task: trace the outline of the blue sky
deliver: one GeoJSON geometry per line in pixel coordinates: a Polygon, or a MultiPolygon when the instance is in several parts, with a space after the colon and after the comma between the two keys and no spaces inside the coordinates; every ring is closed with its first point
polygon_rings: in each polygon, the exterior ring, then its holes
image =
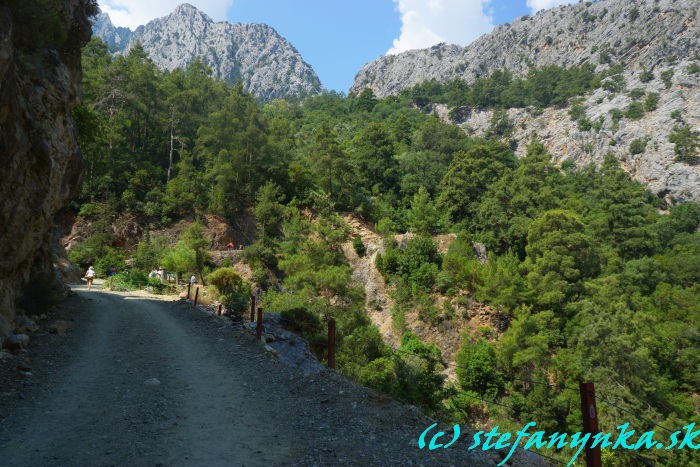
{"type": "MultiPolygon", "coordinates": [[[[326,89],[347,92],[362,65],[388,53],[396,53],[415,48],[425,48],[440,42],[466,45],[499,24],[510,22],[519,16],[561,4],[574,3],[575,0],[301,0],[186,0],[216,21],[228,21],[234,23],[264,23],[274,28],[292,44],[315,71],[326,89]]],[[[167,15],[184,0],[101,0],[99,4],[117,26],[126,26],[132,29],[153,19],[167,15]]]]}

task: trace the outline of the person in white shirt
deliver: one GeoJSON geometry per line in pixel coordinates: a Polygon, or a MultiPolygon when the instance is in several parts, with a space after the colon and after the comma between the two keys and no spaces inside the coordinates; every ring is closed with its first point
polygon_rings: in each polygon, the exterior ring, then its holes
{"type": "Polygon", "coordinates": [[[95,276],[95,271],[93,267],[94,266],[90,266],[87,271],[85,277],[87,281],[88,290],[90,290],[95,276]]]}

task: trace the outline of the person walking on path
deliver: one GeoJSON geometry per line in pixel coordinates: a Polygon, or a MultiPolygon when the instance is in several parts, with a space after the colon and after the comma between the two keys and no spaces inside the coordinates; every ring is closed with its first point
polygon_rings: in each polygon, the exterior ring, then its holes
{"type": "Polygon", "coordinates": [[[85,277],[87,281],[87,286],[88,290],[90,290],[95,276],[95,271],[93,267],[94,266],[90,266],[87,271],[85,277]]]}

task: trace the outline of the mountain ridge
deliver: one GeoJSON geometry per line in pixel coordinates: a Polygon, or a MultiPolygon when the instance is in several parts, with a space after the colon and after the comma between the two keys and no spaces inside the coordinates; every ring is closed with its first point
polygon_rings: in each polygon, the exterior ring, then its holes
{"type": "MultiPolygon", "coordinates": [[[[571,118],[569,107],[537,109],[506,109],[508,123],[514,130],[510,138],[519,156],[525,155],[525,147],[534,135],[541,140],[556,162],[572,161],[578,165],[601,164],[607,154],[612,154],[635,179],[647,185],[652,192],[673,202],[691,200],[700,203],[700,170],[698,166],[678,160],[674,145],[669,140],[674,128],[685,126],[696,132],[700,129],[700,93],[697,70],[700,66],[700,24],[697,20],[697,3],[690,0],[664,0],[649,2],[618,0],[601,0],[558,7],[520,18],[509,24],[502,25],[465,47],[445,44],[383,57],[365,65],[356,76],[351,93],[358,94],[365,88],[371,88],[378,98],[393,95],[433,78],[442,83],[458,78],[470,84],[499,70],[506,70],[522,78],[530,69],[553,65],[566,68],[586,64],[593,64],[598,72],[609,70],[616,64],[624,65],[618,82],[591,91],[580,98],[584,116],[589,122],[600,122],[595,128],[583,129],[571,118]],[[618,117],[639,99],[633,93],[656,94],[659,104],[636,118],[618,117]],[[631,147],[635,141],[646,141],[645,149],[641,152],[631,147]],[[641,78],[645,71],[651,79],[641,78]]],[[[425,110],[437,112],[443,120],[458,124],[469,134],[482,137],[487,134],[495,114],[492,108],[464,108],[450,115],[448,108],[433,106],[425,110]]]]}
{"type": "Polygon", "coordinates": [[[133,32],[128,28],[115,28],[107,14],[100,13],[93,27],[94,34],[103,39],[114,54],[126,54],[138,41],[158,67],[164,70],[184,69],[197,58],[212,69],[213,75],[231,84],[241,81],[245,90],[266,101],[286,97],[301,97],[319,93],[324,89],[317,75],[290,43],[273,28],[261,23],[242,23],[214,22],[209,16],[187,3],[180,5],[170,14],[138,27],[133,32]]]}

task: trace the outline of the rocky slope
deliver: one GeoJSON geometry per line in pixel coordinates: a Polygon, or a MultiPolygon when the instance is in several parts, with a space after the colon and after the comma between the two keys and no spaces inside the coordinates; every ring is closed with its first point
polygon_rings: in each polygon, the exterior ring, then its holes
{"type": "Polygon", "coordinates": [[[286,97],[291,95],[300,96],[319,93],[323,88],[317,76],[310,66],[304,62],[298,51],[272,28],[263,24],[231,24],[227,22],[216,22],[189,4],[182,4],[166,17],[154,20],[130,33],[124,28],[115,28],[106,14],[100,14],[93,27],[94,34],[100,37],[118,53],[126,53],[138,40],[158,66],[164,70],[184,69],[197,58],[213,69],[213,74],[231,84],[241,81],[244,89],[265,100],[286,97]]]}
{"type": "MultiPolygon", "coordinates": [[[[386,96],[433,78],[442,81],[458,78],[471,82],[496,70],[506,69],[523,76],[531,66],[556,65],[566,67],[588,63],[596,65],[598,72],[607,69],[611,63],[623,64],[625,86],[619,91],[599,89],[586,96],[583,103],[589,121],[603,120],[600,130],[580,130],[568,117],[568,109],[546,109],[541,116],[531,110],[511,109],[508,114],[520,156],[534,132],[559,162],[570,160],[578,164],[599,163],[608,152],[612,152],[635,179],[648,185],[658,195],[670,195],[675,201],[692,200],[700,203],[700,173],[698,167],[675,162],[674,145],[668,142],[668,135],[678,122],[688,124],[692,130],[700,128],[700,74],[691,72],[700,62],[700,23],[697,17],[697,2],[693,0],[665,0],[651,1],[601,0],[559,7],[503,25],[466,47],[442,44],[429,49],[409,51],[395,56],[386,56],[364,66],[357,75],[352,91],[357,93],[367,86],[379,96],[386,96]],[[637,120],[623,119],[616,125],[610,111],[616,108],[624,111],[633,100],[629,92],[635,88],[659,94],[658,107],[637,120]],[[636,139],[647,140],[646,151],[635,155],[630,153],[630,144],[636,139]],[[653,79],[645,83],[640,80],[642,70],[652,71],[653,79]],[[665,83],[660,76],[664,73],[673,75],[665,83]]],[[[488,128],[493,113],[480,109],[463,109],[458,122],[468,131],[480,136],[488,128]]],[[[447,111],[442,109],[441,115],[447,120],[447,111]]]]}
{"type": "MultiPolygon", "coordinates": [[[[48,290],[54,279],[50,251],[52,222],[55,214],[79,189],[82,178],[83,162],[77,143],[76,128],[70,112],[80,99],[80,49],[90,39],[91,31],[84,7],[90,3],[83,0],[63,0],[55,4],[60,13],[53,18],[63,40],[31,28],[37,23],[4,4],[0,8],[0,161],[3,168],[4,183],[0,184],[0,307],[0,345],[9,345],[12,333],[21,329],[22,310],[17,306],[22,292],[29,283],[28,298],[49,297],[52,291],[48,290]],[[41,294],[31,293],[40,287],[41,294]]],[[[33,304],[25,299],[22,307],[31,308],[33,304]]]]}

